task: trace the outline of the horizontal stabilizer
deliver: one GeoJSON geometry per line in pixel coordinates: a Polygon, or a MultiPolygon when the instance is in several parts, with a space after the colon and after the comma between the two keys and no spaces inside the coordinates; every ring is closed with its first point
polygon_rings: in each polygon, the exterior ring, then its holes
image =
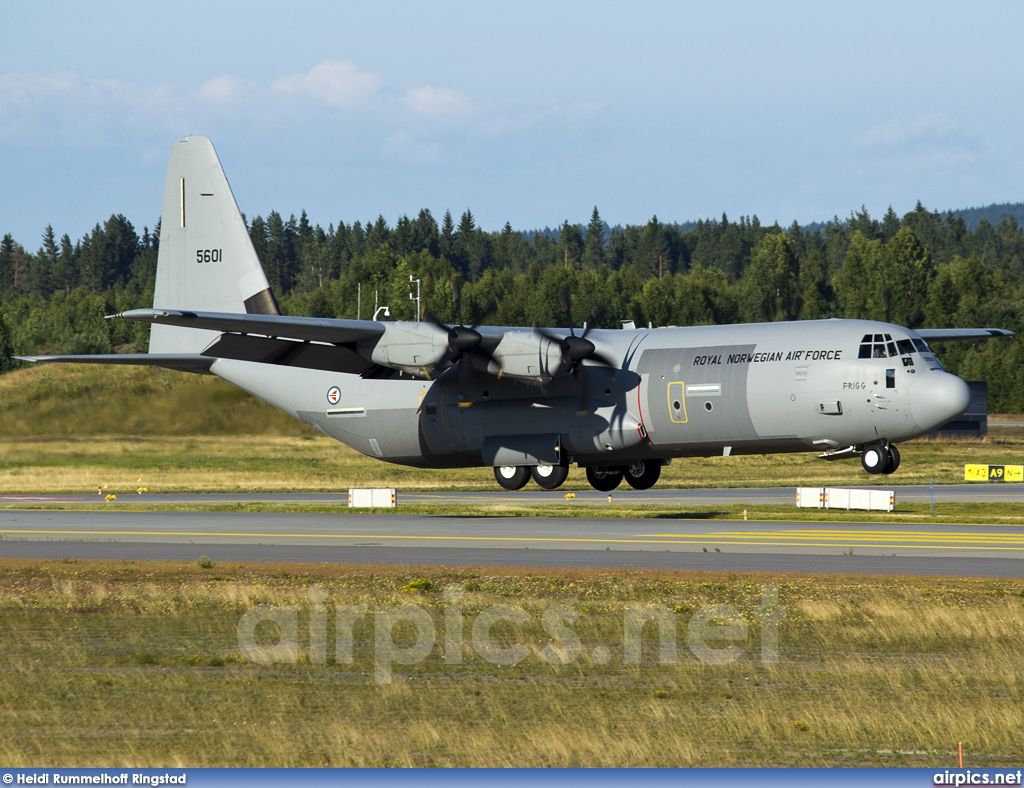
{"type": "Polygon", "coordinates": [[[66,363],[120,365],[153,366],[181,371],[208,374],[214,359],[195,354],[92,354],[85,355],[14,356],[18,359],[31,363],[66,363]]]}
{"type": "Polygon", "coordinates": [[[384,334],[385,328],[383,324],[375,321],[367,321],[254,314],[241,314],[155,309],[142,308],[107,317],[147,323],[236,333],[255,334],[271,337],[282,337],[307,341],[335,343],[348,343],[377,338],[384,334]]]}
{"type": "Polygon", "coordinates": [[[915,333],[926,341],[931,342],[976,340],[997,337],[1014,337],[1014,332],[1006,329],[986,328],[951,328],[949,329],[916,329],[915,333]]]}

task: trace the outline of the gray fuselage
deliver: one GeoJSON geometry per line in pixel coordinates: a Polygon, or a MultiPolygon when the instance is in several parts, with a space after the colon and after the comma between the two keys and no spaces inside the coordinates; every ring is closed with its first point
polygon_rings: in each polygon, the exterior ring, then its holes
{"type": "MultiPolygon", "coordinates": [[[[258,363],[218,358],[210,371],[364,454],[394,463],[425,467],[538,464],[568,460],[584,465],[620,464],[633,461],[736,454],[824,451],[885,440],[895,443],[923,435],[962,413],[970,400],[967,384],[944,371],[937,358],[911,330],[889,324],[857,319],[625,330],[594,330],[588,336],[606,356],[621,360],[620,370],[586,365],[590,406],[580,414],[573,374],[560,377],[542,388],[476,370],[468,378],[453,369],[433,381],[404,377],[381,380],[312,369],[289,368],[286,374],[258,363]]],[[[480,333],[509,331],[480,327],[480,333]]]]}

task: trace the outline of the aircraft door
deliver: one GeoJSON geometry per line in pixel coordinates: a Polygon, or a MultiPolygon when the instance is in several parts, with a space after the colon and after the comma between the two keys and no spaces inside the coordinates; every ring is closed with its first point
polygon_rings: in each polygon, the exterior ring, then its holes
{"type": "Polygon", "coordinates": [[[662,348],[644,350],[637,370],[643,375],[642,395],[644,424],[652,444],[664,446],[728,445],[735,442],[757,439],[757,434],[750,419],[747,397],[748,364],[736,361],[735,357],[745,357],[753,350],[753,346],[662,348]]]}
{"type": "Polygon", "coordinates": [[[688,419],[685,396],[685,382],[678,381],[668,383],[667,390],[667,399],[669,420],[675,424],[683,424],[687,423],[688,419]]]}
{"type": "Polygon", "coordinates": [[[440,386],[435,386],[429,390],[421,394],[420,411],[420,429],[424,444],[432,454],[449,453],[454,450],[446,430],[443,391],[440,386]]]}

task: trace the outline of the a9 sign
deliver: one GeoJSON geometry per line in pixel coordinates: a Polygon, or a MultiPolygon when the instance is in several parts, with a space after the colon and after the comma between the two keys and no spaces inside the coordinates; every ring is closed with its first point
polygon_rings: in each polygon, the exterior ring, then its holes
{"type": "Polygon", "coordinates": [[[196,259],[197,263],[216,263],[222,260],[222,249],[198,249],[196,253],[196,259]]]}

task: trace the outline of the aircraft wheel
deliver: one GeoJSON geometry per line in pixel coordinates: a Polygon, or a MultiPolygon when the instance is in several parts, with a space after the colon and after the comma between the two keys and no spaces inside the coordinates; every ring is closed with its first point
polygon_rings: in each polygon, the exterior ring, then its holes
{"type": "Polygon", "coordinates": [[[628,484],[635,489],[644,490],[651,488],[660,478],[661,466],[660,462],[644,461],[638,461],[625,468],[624,476],[628,484]]]}
{"type": "Polygon", "coordinates": [[[530,468],[523,466],[507,466],[494,466],[494,472],[495,478],[500,486],[507,490],[513,491],[521,489],[529,481],[530,475],[530,468]]]}
{"type": "Polygon", "coordinates": [[[887,447],[888,451],[888,461],[882,473],[887,474],[892,474],[898,469],[901,460],[898,448],[895,445],[891,444],[887,447]]]}
{"type": "Polygon", "coordinates": [[[877,474],[882,473],[890,462],[890,456],[885,447],[880,444],[871,444],[864,447],[861,459],[864,470],[870,474],[877,474]]]}
{"type": "Polygon", "coordinates": [[[623,479],[623,473],[621,469],[615,469],[603,466],[588,466],[586,469],[586,475],[588,483],[595,489],[602,492],[609,492],[617,488],[623,479]]]}
{"type": "Polygon", "coordinates": [[[545,489],[552,490],[556,489],[564,483],[568,475],[568,467],[561,465],[539,465],[532,468],[532,476],[535,482],[541,487],[545,489]]]}

